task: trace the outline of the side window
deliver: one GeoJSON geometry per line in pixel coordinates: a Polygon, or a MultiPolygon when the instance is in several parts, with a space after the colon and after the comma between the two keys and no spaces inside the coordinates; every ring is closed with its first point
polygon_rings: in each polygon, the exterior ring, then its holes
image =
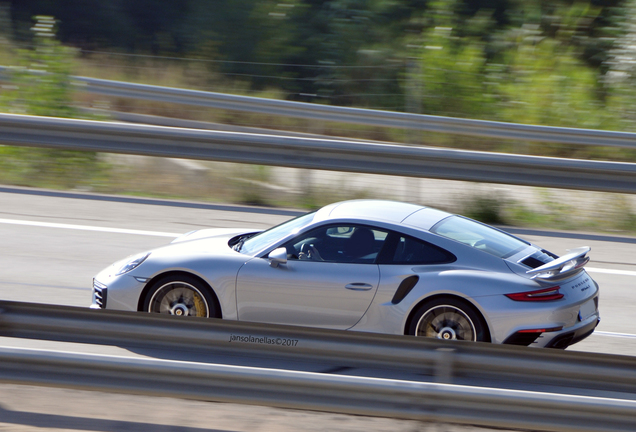
{"type": "Polygon", "coordinates": [[[390,242],[392,247],[387,249],[388,253],[384,253],[380,262],[384,264],[440,264],[453,262],[457,259],[453,254],[435,245],[413,237],[392,232],[390,242]]]}
{"type": "Polygon", "coordinates": [[[388,232],[369,227],[356,225],[327,225],[310,231],[299,236],[285,244],[289,260],[301,260],[346,263],[374,263],[386,240],[388,232]]]}

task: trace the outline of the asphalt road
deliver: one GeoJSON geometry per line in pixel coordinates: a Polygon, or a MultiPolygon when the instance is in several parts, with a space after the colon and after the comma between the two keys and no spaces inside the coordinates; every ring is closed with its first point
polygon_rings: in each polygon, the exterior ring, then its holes
{"type": "MultiPolygon", "coordinates": [[[[205,227],[243,227],[266,228],[296,215],[298,211],[196,203],[178,203],[136,198],[106,197],[87,194],[0,187],[0,299],[87,307],[90,303],[92,276],[109,264],[130,254],[163,245],[179,234],[205,227]]],[[[145,430],[193,432],[207,430],[223,431],[346,430],[413,430],[467,432],[475,428],[278,409],[272,408],[210,403],[65,390],[2,384],[0,388],[0,430],[36,431],[42,429],[88,431],[145,430]]],[[[595,335],[569,349],[636,356],[636,294],[632,290],[636,277],[636,238],[589,234],[511,229],[509,230],[560,255],[570,248],[586,245],[592,246],[590,273],[601,285],[601,323],[595,335]]],[[[113,347],[6,338],[0,338],[0,345],[133,356],[162,356],[167,353],[113,347]]],[[[293,365],[298,369],[319,370],[319,365],[293,365]]],[[[263,366],[287,368],[291,365],[266,364],[263,366]]],[[[365,371],[346,371],[351,374],[365,374],[365,371]]],[[[237,363],[237,359],[227,359],[229,363],[237,363]]]]}
{"type": "MultiPolygon", "coordinates": [[[[128,255],[166,244],[179,234],[205,227],[243,227],[266,228],[299,214],[297,210],[273,209],[228,205],[176,202],[140,198],[112,197],[87,194],[0,187],[0,299],[77,306],[89,306],[92,276],[111,263],[128,255]]],[[[636,356],[636,292],[632,289],[636,282],[636,237],[515,229],[510,227],[510,231],[560,255],[570,248],[587,245],[592,247],[589,272],[601,286],[601,323],[592,337],[568,349],[636,356]]]]}

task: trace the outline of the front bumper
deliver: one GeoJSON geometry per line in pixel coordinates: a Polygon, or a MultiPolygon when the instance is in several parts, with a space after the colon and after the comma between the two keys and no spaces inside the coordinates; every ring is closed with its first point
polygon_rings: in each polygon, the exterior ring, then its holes
{"type": "Polygon", "coordinates": [[[133,311],[137,311],[138,307],[139,298],[146,282],[139,282],[141,278],[134,277],[127,274],[118,276],[114,276],[111,266],[95,276],[93,280],[92,299],[92,303],[90,307],[93,309],[103,309],[133,311]]]}
{"type": "Polygon", "coordinates": [[[108,289],[106,285],[101,283],[95,279],[93,279],[92,296],[92,303],[90,307],[92,309],[104,309],[107,307],[108,293],[108,289]]]}

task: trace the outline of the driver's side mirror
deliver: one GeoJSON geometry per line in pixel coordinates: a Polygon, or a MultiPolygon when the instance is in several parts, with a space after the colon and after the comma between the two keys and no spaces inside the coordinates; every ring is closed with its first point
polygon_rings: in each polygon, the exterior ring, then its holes
{"type": "Polygon", "coordinates": [[[276,268],[281,264],[287,264],[287,250],[284,246],[276,249],[269,253],[268,257],[270,266],[276,268]]]}

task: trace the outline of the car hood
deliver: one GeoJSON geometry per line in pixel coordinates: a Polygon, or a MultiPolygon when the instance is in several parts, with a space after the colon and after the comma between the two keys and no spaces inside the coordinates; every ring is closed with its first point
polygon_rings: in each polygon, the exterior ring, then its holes
{"type": "Polygon", "coordinates": [[[170,269],[182,269],[189,268],[202,260],[209,262],[210,256],[223,257],[235,257],[240,262],[250,257],[241,254],[233,250],[228,244],[230,240],[238,234],[254,232],[253,230],[237,230],[209,229],[186,234],[172,243],[134,255],[129,256],[114,263],[105,269],[98,275],[103,281],[114,276],[119,269],[134,257],[147,254],[147,258],[137,267],[129,273],[130,276],[149,277],[156,273],[170,269]]]}
{"type": "Polygon", "coordinates": [[[206,238],[221,237],[225,237],[230,238],[238,235],[252,233],[256,233],[262,231],[261,229],[249,228],[212,228],[208,229],[202,229],[189,232],[178,237],[171,242],[172,244],[187,241],[197,240],[206,238]]]}
{"type": "Polygon", "coordinates": [[[255,229],[204,229],[185,234],[167,245],[151,250],[148,262],[156,261],[160,261],[167,265],[171,262],[184,264],[190,260],[205,257],[212,255],[242,255],[233,250],[229,243],[232,238],[244,234],[254,233],[255,229]]]}
{"type": "MultiPolygon", "coordinates": [[[[203,263],[209,263],[211,258],[215,257],[220,258],[235,258],[239,261],[244,261],[249,257],[233,250],[229,245],[229,240],[237,235],[234,231],[233,233],[220,234],[176,242],[148,251],[150,256],[130,275],[136,275],[146,277],[155,273],[171,269],[185,269],[197,267],[203,263]]],[[[115,267],[122,265],[126,259],[121,262],[115,263],[115,267]]]]}

